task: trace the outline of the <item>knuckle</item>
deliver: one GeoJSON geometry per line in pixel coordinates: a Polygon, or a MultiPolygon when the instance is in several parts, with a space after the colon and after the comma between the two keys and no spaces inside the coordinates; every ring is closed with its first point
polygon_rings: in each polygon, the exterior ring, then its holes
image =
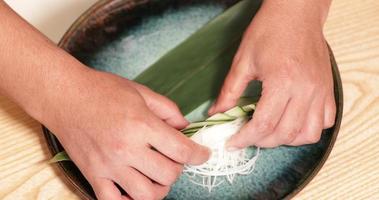
{"type": "Polygon", "coordinates": [[[157,194],[155,198],[158,199],[164,199],[168,194],[170,190],[170,187],[169,186],[165,186],[164,188],[163,186],[157,194]]]}
{"type": "MultiPolygon", "coordinates": [[[[156,121],[150,116],[138,116],[140,117],[135,117],[137,118],[130,119],[130,123],[126,132],[125,130],[125,134],[129,134],[130,138],[135,138],[133,139],[142,138],[141,136],[144,136],[145,138],[151,135],[152,134],[156,133],[156,128],[155,128],[157,125],[156,121]],[[136,131],[134,130],[138,130],[139,134],[131,134],[136,131]]],[[[129,143],[133,143],[133,141],[131,139],[129,143]]]]}
{"type": "Polygon", "coordinates": [[[222,87],[220,94],[220,96],[226,98],[224,97],[228,97],[232,96],[233,92],[229,82],[225,82],[224,87],[222,87]]]}
{"type": "Polygon", "coordinates": [[[324,128],[330,128],[335,124],[336,110],[335,102],[333,100],[333,104],[332,102],[330,106],[329,104],[329,112],[326,114],[326,118],[324,122],[324,128]]]}
{"type": "Polygon", "coordinates": [[[320,140],[321,136],[321,134],[309,134],[307,137],[307,141],[312,144],[315,143],[316,143],[320,140]]]}
{"type": "Polygon", "coordinates": [[[291,89],[292,89],[295,95],[301,95],[301,97],[305,100],[310,101],[315,97],[313,96],[318,95],[321,93],[317,90],[320,90],[320,85],[314,80],[309,79],[311,78],[300,77],[298,77],[293,81],[298,83],[292,83],[291,89]]]}
{"type": "Polygon", "coordinates": [[[237,51],[237,52],[234,57],[233,60],[232,64],[233,68],[234,66],[238,66],[238,65],[240,62],[242,58],[242,51],[237,51]]]}
{"type": "Polygon", "coordinates": [[[167,107],[173,110],[179,110],[179,108],[176,103],[175,103],[166,97],[164,96],[161,97],[163,98],[165,103],[166,103],[167,107]]]}
{"type": "Polygon", "coordinates": [[[168,186],[173,184],[177,179],[180,175],[182,171],[182,169],[181,165],[179,165],[175,164],[175,165],[169,168],[168,167],[166,171],[165,169],[165,176],[162,182],[162,184],[168,186]]]}
{"type": "Polygon", "coordinates": [[[179,145],[176,147],[176,151],[178,156],[178,160],[182,163],[186,163],[190,160],[192,148],[191,145],[187,144],[181,144],[179,147],[179,145]]]}
{"type": "Polygon", "coordinates": [[[97,196],[98,200],[107,200],[112,198],[112,196],[111,195],[103,194],[98,193],[97,196]]]}
{"type": "Polygon", "coordinates": [[[280,137],[281,141],[285,144],[288,144],[292,142],[300,133],[302,129],[300,125],[302,124],[293,124],[291,125],[286,125],[281,127],[279,131],[280,134],[281,132],[280,137]]]}
{"type": "Polygon", "coordinates": [[[309,80],[308,81],[304,81],[302,85],[301,84],[302,88],[302,89],[305,93],[310,94],[314,94],[319,86],[318,87],[317,81],[309,80]]]}
{"type": "Polygon", "coordinates": [[[273,123],[271,121],[267,120],[262,120],[257,122],[257,131],[264,134],[272,133],[273,132],[275,127],[273,123]]]}
{"type": "Polygon", "coordinates": [[[120,158],[125,158],[124,161],[124,162],[131,163],[137,158],[138,158],[139,155],[141,155],[141,153],[139,149],[134,147],[129,147],[131,148],[125,148],[123,155],[123,157],[117,157],[120,158]]]}
{"type": "Polygon", "coordinates": [[[172,101],[170,101],[170,107],[174,110],[179,111],[180,110],[177,104],[172,101]]]}
{"type": "Polygon", "coordinates": [[[275,81],[275,83],[277,86],[278,87],[277,90],[285,91],[289,91],[293,89],[294,85],[297,85],[293,82],[295,82],[294,78],[288,73],[290,72],[284,72],[280,75],[279,79],[275,81]],[[283,81],[283,80],[287,80],[288,81],[283,81]]]}
{"type": "Polygon", "coordinates": [[[136,195],[135,199],[138,200],[152,200],[157,199],[157,196],[155,192],[152,188],[147,189],[145,190],[140,192],[140,193],[136,195]]]}
{"type": "Polygon", "coordinates": [[[289,67],[298,66],[302,66],[304,64],[303,61],[300,56],[292,55],[293,56],[289,56],[285,58],[284,57],[283,63],[284,65],[289,67]]]}
{"type": "Polygon", "coordinates": [[[138,89],[142,92],[150,92],[151,91],[150,88],[147,87],[147,86],[134,82],[132,82],[133,84],[137,89],[138,91],[138,89]]]}
{"type": "Polygon", "coordinates": [[[235,64],[231,69],[231,73],[234,74],[246,74],[247,70],[247,68],[245,64],[243,64],[247,61],[240,59],[236,62],[236,66],[235,64]]]}
{"type": "Polygon", "coordinates": [[[94,190],[97,198],[100,200],[106,200],[111,198],[112,196],[112,195],[104,191],[104,189],[96,188],[94,190]]]}
{"type": "Polygon", "coordinates": [[[324,125],[324,128],[330,128],[334,126],[335,122],[335,120],[333,119],[330,119],[326,120],[326,121],[324,125]]]}
{"type": "Polygon", "coordinates": [[[121,156],[125,155],[125,153],[129,152],[127,151],[125,143],[121,140],[113,140],[111,146],[112,144],[111,148],[112,150],[112,154],[117,156],[121,156]]]}
{"type": "Polygon", "coordinates": [[[290,143],[295,139],[299,132],[295,130],[293,131],[283,132],[285,133],[281,134],[281,138],[283,143],[288,144],[290,143]]]}
{"type": "Polygon", "coordinates": [[[145,130],[149,128],[148,123],[146,123],[148,119],[144,116],[140,114],[134,114],[129,116],[128,115],[128,119],[127,123],[129,123],[129,126],[134,128],[138,127],[138,129],[140,129],[145,130]]]}

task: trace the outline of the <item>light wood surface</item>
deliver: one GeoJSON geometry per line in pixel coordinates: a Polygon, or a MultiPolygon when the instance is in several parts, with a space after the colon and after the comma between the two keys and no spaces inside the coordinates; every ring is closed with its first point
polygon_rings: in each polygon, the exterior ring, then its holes
{"type": "MultiPolygon", "coordinates": [[[[340,68],[344,90],[344,113],[341,129],[335,147],[326,163],[317,176],[294,199],[379,199],[379,0],[334,0],[332,5],[325,32],[328,40],[334,52],[340,68]]],[[[0,95],[0,199],[8,200],[29,199],[79,199],[74,189],[70,186],[57,168],[46,163],[50,156],[45,142],[42,135],[39,123],[32,119],[13,103],[0,95]]],[[[66,22],[64,29],[45,30],[46,26],[31,22],[56,42],[74,18],[94,1],[81,2],[81,6],[66,22]]]]}

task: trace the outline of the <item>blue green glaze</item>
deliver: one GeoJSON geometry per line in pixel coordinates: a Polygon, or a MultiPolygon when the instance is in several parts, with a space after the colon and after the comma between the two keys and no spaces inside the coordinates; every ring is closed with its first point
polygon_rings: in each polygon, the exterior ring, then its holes
{"type": "Polygon", "coordinates": [[[183,7],[176,9],[170,8],[161,15],[157,15],[154,17],[144,18],[140,24],[124,32],[122,36],[107,45],[95,54],[86,55],[87,64],[98,69],[115,73],[130,79],[133,79],[145,69],[151,65],[168,51],[179,44],[204,25],[210,20],[222,12],[225,8],[218,4],[201,4],[197,6],[183,7]]]}
{"type": "MultiPolygon", "coordinates": [[[[134,78],[145,69],[168,51],[180,43],[214,17],[225,9],[221,4],[205,3],[195,6],[181,7],[177,9],[169,9],[160,15],[156,15],[143,19],[141,23],[124,32],[121,36],[101,49],[96,54],[84,55],[84,62],[89,65],[97,69],[112,72],[130,79],[134,78]]],[[[181,176],[173,187],[167,198],[170,199],[275,199],[283,197],[294,190],[313,170],[325,152],[327,145],[330,140],[331,134],[324,134],[322,140],[318,144],[299,147],[281,147],[274,149],[265,149],[261,151],[261,155],[258,160],[255,171],[249,175],[236,177],[233,186],[226,182],[216,188],[210,193],[205,189],[190,183],[185,175],[181,176]]],[[[206,102],[195,111],[186,116],[192,120],[198,120],[203,117],[205,112],[209,106],[211,102],[206,102]]]]}

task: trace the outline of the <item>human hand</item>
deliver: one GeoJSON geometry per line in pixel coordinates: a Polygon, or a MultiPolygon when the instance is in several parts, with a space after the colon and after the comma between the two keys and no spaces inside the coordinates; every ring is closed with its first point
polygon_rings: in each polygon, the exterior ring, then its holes
{"type": "Polygon", "coordinates": [[[21,18],[7,6],[5,2],[0,1],[0,25],[1,29],[0,46],[0,93],[10,98],[34,118],[41,122],[54,132],[72,159],[93,187],[99,200],[117,200],[130,198],[122,195],[114,183],[119,185],[134,199],[162,199],[167,193],[170,186],[180,174],[184,163],[196,165],[206,161],[209,155],[208,150],[204,147],[197,145],[171,126],[178,128],[184,127],[187,123],[175,105],[166,98],[151,91],[145,87],[114,75],[89,69],[50,41],[21,18]]]}
{"type": "Polygon", "coordinates": [[[334,125],[336,111],[334,98],[332,73],[328,50],[322,31],[322,27],[326,17],[321,14],[326,8],[320,8],[318,1],[312,5],[307,1],[303,2],[296,7],[291,2],[291,6],[282,5],[276,1],[266,0],[248,28],[244,36],[219,96],[215,104],[210,110],[210,114],[224,111],[234,106],[250,81],[257,79],[263,82],[263,91],[252,120],[227,142],[227,146],[231,149],[255,145],[263,147],[275,147],[281,145],[300,145],[314,143],[319,141],[323,128],[328,128],[334,125]]]}
{"type": "Polygon", "coordinates": [[[109,73],[99,72],[88,69],[81,73],[81,78],[77,78],[65,86],[53,101],[49,101],[42,121],[58,138],[72,159],[92,186],[99,200],[143,199],[141,200],[160,199],[167,195],[170,187],[182,172],[183,164],[200,164],[206,161],[210,155],[208,149],[193,142],[174,128],[183,128],[188,124],[175,104],[165,97],[155,93],[146,87],[109,73]],[[120,192],[114,183],[118,183],[130,196],[122,196],[120,192]]]}

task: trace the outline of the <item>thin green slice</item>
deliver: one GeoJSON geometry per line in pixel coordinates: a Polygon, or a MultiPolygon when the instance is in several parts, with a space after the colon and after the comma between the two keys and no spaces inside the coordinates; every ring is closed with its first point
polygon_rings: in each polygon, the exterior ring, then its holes
{"type": "Polygon", "coordinates": [[[235,107],[225,112],[225,114],[227,114],[228,115],[236,118],[241,117],[247,116],[248,113],[246,112],[245,111],[242,107],[238,106],[235,107]]]}
{"type": "Polygon", "coordinates": [[[248,105],[242,106],[242,108],[246,113],[247,111],[247,113],[252,111],[256,109],[256,104],[250,104],[248,105]]]}
{"type": "Polygon", "coordinates": [[[69,161],[71,160],[68,154],[64,151],[58,153],[48,162],[53,163],[65,161],[69,161]]]}
{"type": "Polygon", "coordinates": [[[230,121],[230,120],[222,120],[218,121],[206,121],[196,122],[192,123],[185,128],[184,130],[189,129],[201,127],[207,126],[220,124],[230,121]]]}
{"type": "Polygon", "coordinates": [[[236,119],[236,118],[227,114],[223,113],[215,113],[217,114],[210,116],[212,117],[207,118],[206,121],[225,121],[232,120],[236,119]]]}

